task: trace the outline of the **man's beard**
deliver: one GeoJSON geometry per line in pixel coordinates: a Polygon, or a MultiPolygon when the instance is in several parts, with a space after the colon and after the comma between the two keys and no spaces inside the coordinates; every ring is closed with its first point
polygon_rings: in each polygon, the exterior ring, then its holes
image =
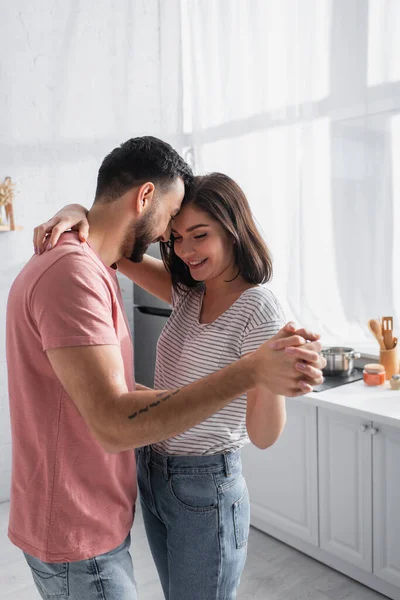
{"type": "Polygon", "coordinates": [[[151,214],[148,214],[136,223],[133,229],[127,233],[123,246],[124,250],[123,255],[134,263],[138,263],[142,262],[144,254],[146,253],[148,247],[154,240],[153,218],[151,214]]]}

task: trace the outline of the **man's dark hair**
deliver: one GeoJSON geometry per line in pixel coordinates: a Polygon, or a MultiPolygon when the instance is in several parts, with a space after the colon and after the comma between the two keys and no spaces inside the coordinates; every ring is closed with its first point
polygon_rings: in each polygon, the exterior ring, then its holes
{"type": "Polygon", "coordinates": [[[186,187],[190,186],[193,179],[193,173],[190,167],[178,153],[167,143],[157,138],[150,136],[145,136],[130,139],[113,150],[104,158],[98,173],[95,202],[110,202],[120,197],[130,189],[149,181],[153,183],[158,191],[166,191],[178,177],[182,178],[186,187]]]}

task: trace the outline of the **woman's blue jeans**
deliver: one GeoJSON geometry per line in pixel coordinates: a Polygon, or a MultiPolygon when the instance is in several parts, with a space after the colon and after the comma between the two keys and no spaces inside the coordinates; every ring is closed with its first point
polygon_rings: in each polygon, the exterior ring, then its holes
{"type": "Polygon", "coordinates": [[[250,516],[249,498],[246,483],[242,474],[240,452],[206,456],[169,456],[160,454],[149,446],[136,450],[138,479],[143,516],[150,547],[160,578],[166,600],[234,600],[246,558],[250,516]]]}

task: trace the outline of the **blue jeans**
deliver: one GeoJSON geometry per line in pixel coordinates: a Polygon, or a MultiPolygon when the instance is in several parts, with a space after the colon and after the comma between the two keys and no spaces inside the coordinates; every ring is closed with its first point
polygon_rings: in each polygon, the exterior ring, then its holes
{"type": "Polygon", "coordinates": [[[248,491],[241,469],[240,452],[207,456],[169,456],[158,453],[149,446],[136,450],[139,489],[145,527],[150,547],[159,575],[166,600],[234,600],[246,558],[250,515],[248,491]]]}
{"type": "Polygon", "coordinates": [[[67,563],[47,563],[25,553],[26,560],[31,569],[35,584],[42,599],[60,600],[64,599],[73,600],[137,600],[138,597],[132,562],[129,550],[130,546],[130,535],[118,548],[107,553],[85,560],[67,563]]]}

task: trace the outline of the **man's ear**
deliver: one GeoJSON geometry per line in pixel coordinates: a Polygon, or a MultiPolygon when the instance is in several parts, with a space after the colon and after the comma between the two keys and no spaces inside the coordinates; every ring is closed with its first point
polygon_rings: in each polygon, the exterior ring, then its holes
{"type": "Polygon", "coordinates": [[[146,182],[139,187],[137,193],[136,197],[134,199],[134,209],[137,215],[142,215],[144,211],[147,211],[150,207],[154,198],[155,194],[155,185],[151,182],[146,182]]]}

